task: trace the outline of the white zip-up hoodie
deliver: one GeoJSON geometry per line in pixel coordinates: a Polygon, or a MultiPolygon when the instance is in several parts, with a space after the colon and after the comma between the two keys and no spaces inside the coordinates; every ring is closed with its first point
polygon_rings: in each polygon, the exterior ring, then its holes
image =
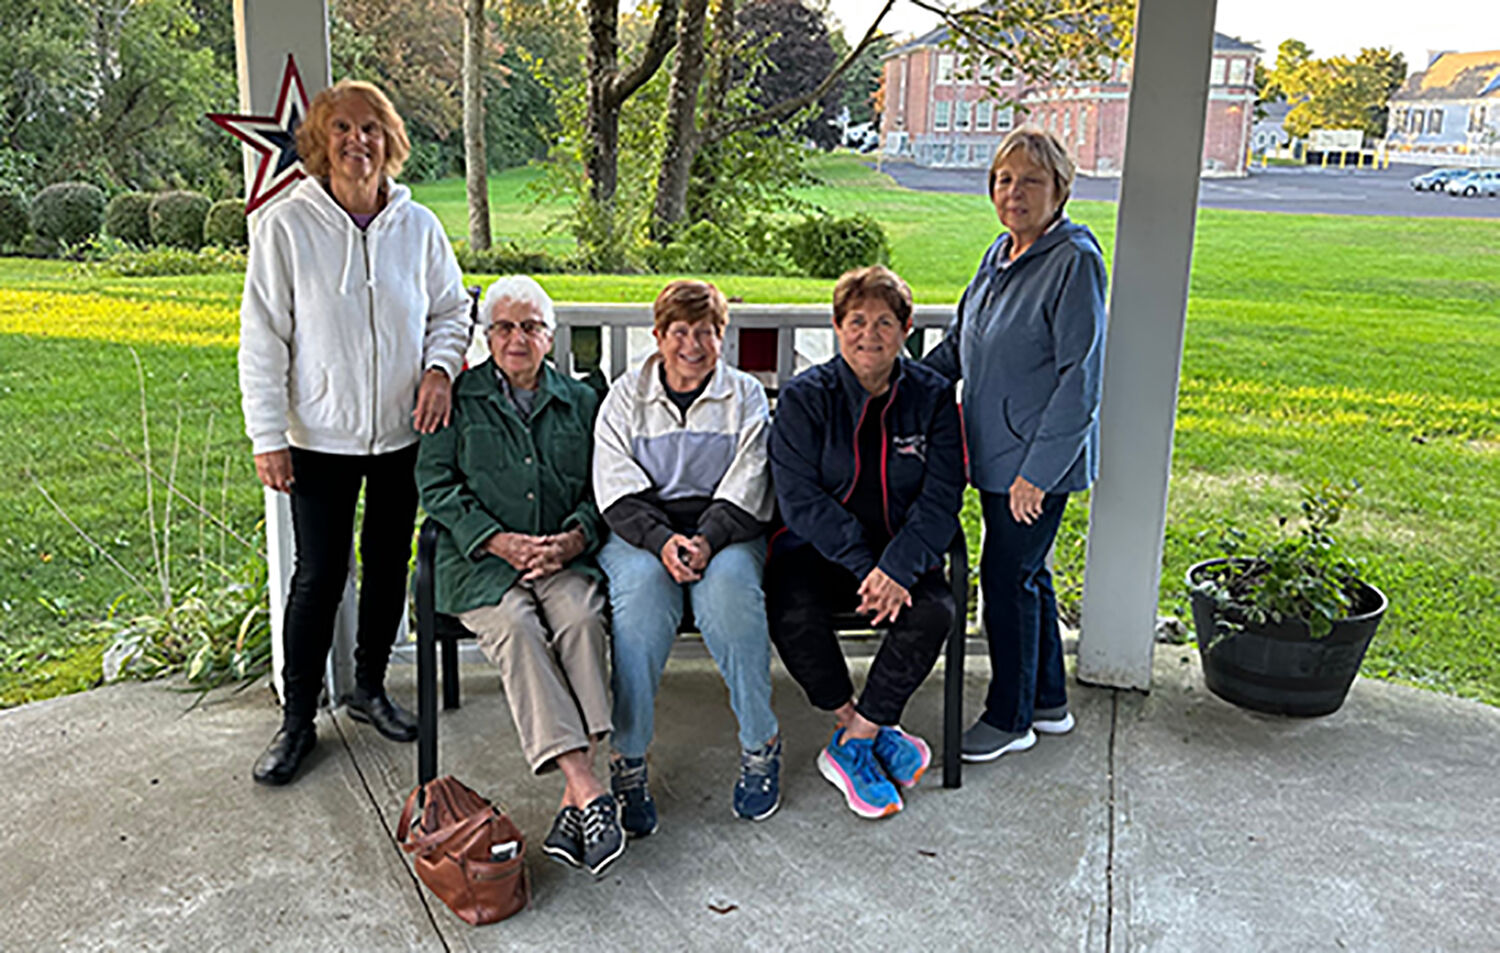
{"type": "Polygon", "coordinates": [[[469,299],[450,244],[435,214],[411,200],[410,189],[387,180],[388,203],[363,232],[320,183],[308,178],[264,212],[252,235],[241,312],[239,375],[246,429],[256,454],[294,447],[336,454],[382,454],[405,448],[420,439],[410,420],[420,379],[427,368],[440,368],[455,380],[470,338],[469,299]]]}

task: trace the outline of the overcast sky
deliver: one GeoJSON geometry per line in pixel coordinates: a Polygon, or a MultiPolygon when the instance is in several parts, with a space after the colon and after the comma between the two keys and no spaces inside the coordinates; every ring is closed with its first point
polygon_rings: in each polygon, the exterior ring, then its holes
{"type": "MultiPolygon", "coordinates": [[[[1355,55],[1361,47],[1389,46],[1404,54],[1411,70],[1424,69],[1428,50],[1476,51],[1500,48],[1500,4],[1495,0],[1438,0],[1429,6],[1405,0],[1219,0],[1217,7],[1217,30],[1260,45],[1266,52],[1267,65],[1273,65],[1276,47],[1290,36],[1309,44],[1318,58],[1340,54],[1355,55]]],[[[873,0],[830,0],[830,5],[854,43],[862,36],[881,4],[873,0]]],[[[883,24],[887,30],[902,33],[923,33],[936,24],[936,18],[904,0],[898,0],[883,24]]]]}

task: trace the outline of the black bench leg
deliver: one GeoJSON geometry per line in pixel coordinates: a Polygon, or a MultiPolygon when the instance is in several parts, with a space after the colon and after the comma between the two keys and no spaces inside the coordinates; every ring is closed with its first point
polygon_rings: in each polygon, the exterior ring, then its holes
{"type": "Polygon", "coordinates": [[[436,528],[429,534],[429,520],[419,538],[416,573],[418,718],[419,725],[418,746],[418,784],[423,784],[437,776],[437,737],[438,727],[437,694],[436,620],[433,585],[433,547],[436,528]]]}
{"type": "Polygon", "coordinates": [[[961,530],[950,549],[949,568],[955,608],[954,617],[948,639],[944,678],[943,777],[944,788],[955,789],[961,787],[961,750],[965,655],[967,630],[968,581],[968,564],[965,538],[961,530]]]}
{"type": "Polygon", "coordinates": [[[442,674],[443,708],[447,710],[460,708],[460,689],[458,669],[458,647],[456,639],[451,632],[445,632],[441,640],[442,652],[442,674]]]}

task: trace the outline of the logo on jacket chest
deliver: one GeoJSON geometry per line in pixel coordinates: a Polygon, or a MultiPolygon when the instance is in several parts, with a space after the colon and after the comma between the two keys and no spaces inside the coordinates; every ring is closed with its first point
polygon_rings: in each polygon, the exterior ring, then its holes
{"type": "Polygon", "coordinates": [[[907,456],[925,462],[927,440],[926,435],[917,434],[908,436],[892,436],[892,447],[896,456],[907,456]]]}

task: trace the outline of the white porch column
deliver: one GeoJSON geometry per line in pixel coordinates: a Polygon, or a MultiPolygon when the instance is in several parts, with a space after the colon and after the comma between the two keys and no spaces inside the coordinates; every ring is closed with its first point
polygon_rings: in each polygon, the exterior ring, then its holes
{"type": "MultiPolygon", "coordinates": [[[[275,111],[288,55],[293,55],[306,93],[310,98],[331,82],[326,3],[321,0],[234,0],[234,13],[240,110],[242,114],[269,115],[275,111]]],[[[284,656],[282,621],[293,564],[293,540],[288,496],[267,490],[265,494],[269,588],[273,654],[273,680],[278,696],[283,693],[282,672],[284,656]]],[[[352,687],[352,651],[355,625],[354,598],[355,573],[351,552],[351,574],[335,625],[334,645],[325,679],[330,701],[335,701],[352,687]]],[[[259,155],[247,146],[243,151],[243,168],[247,187],[254,181],[259,155]]],[[[250,226],[253,232],[258,214],[251,218],[250,226]]]]}
{"type": "Polygon", "coordinates": [[[1109,331],[1101,410],[1101,474],[1092,496],[1078,669],[1080,681],[1123,688],[1149,689],[1169,476],[1205,120],[1216,0],[1140,0],[1113,268],[1109,331]]]}

